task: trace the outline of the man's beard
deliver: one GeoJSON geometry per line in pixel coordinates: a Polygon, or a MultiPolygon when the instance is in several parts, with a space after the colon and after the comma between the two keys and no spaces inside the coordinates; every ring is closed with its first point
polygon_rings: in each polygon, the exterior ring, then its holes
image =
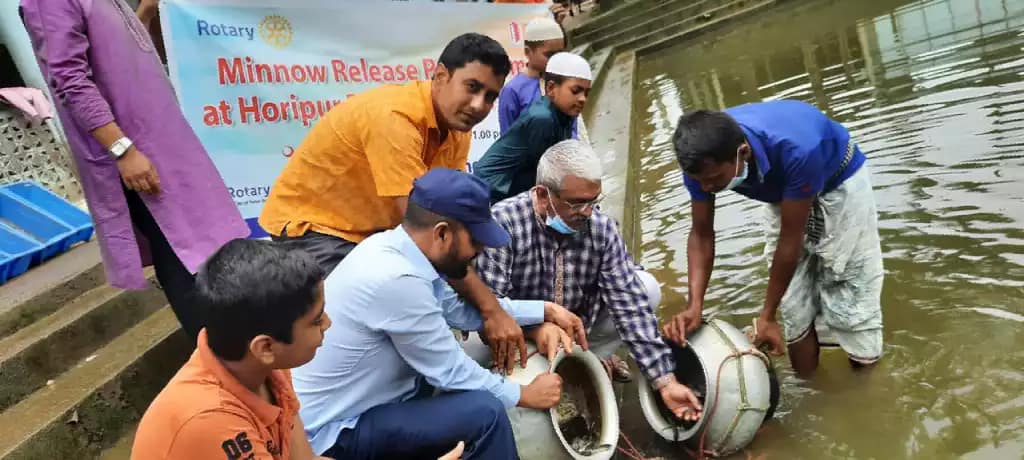
{"type": "Polygon", "coordinates": [[[572,228],[578,232],[582,232],[589,227],[590,217],[581,217],[579,218],[575,218],[569,221],[568,223],[572,228]]]}
{"type": "Polygon", "coordinates": [[[435,267],[438,272],[449,279],[464,279],[468,274],[471,265],[475,257],[468,259],[470,260],[460,261],[454,256],[450,256],[449,259],[435,267]]]}

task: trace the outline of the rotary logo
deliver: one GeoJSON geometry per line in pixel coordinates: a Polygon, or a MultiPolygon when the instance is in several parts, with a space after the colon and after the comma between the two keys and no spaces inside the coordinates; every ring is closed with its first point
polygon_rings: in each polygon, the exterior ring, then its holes
{"type": "Polygon", "coordinates": [[[263,18],[258,27],[259,33],[264,42],[273,48],[282,49],[290,45],[293,39],[293,30],[291,24],[285,17],[278,15],[271,15],[263,18]]]}

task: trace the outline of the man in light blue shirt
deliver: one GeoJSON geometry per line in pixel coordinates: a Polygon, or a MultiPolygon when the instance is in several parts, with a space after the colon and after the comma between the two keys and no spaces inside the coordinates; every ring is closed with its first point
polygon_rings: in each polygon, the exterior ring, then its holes
{"type": "MultiPolygon", "coordinates": [[[[485,183],[469,174],[437,167],[415,181],[402,226],[367,238],[350,253],[325,280],[325,310],[335,324],[325,335],[323,346],[313,361],[293,371],[293,382],[302,406],[300,414],[315,453],[338,459],[401,458],[436,458],[461,441],[467,444],[462,458],[518,459],[511,427],[505,411],[515,405],[545,410],[556,404],[561,394],[561,379],[554,373],[543,374],[523,387],[483,368],[466,355],[450,329],[480,330],[483,323],[478,311],[457,296],[445,279],[465,277],[471,263],[482,248],[508,245],[509,234],[493,220],[489,208],[489,189],[485,183]],[[429,397],[435,387],[444,393],[429,397]]],[[[562,307],[546,302],[499,300],[504,308],[521,325],[536,325],[569,314],[562,307]]],[[[556,349],[559,343],[571,343],[560,327],[547,322],[528,333],[543,353],[556,349]]]]}

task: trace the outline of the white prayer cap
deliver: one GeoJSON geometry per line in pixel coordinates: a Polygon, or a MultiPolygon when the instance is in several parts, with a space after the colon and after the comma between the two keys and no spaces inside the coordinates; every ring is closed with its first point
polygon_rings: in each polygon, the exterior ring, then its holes
{"type": "Polygon", "coordinates": [[[532,42],[537,41],[543,41],[560,39],[564,39],[564,34],[560,26],[552,19],[548,17],[542,17],[529,21],[525,27],[524,40],[532,42]]]}
{"type": "Polygon", "coordinates": [[[548,62],[544,73],[554,74],[566,77],[583,79],[592,81],[593,79],[589,63],[582,57],[576,54],[569,52],[559,52],[551,57],[548,62]]]}

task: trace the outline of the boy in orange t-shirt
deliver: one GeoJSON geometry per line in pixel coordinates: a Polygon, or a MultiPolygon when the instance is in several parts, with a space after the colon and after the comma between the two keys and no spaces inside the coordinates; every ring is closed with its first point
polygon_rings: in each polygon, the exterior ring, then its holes
{"type": "Polygon", "coordinates": [[[298,413],[299,403],[293,389],[289,369],[311,361],[331,323],[324,311],[323,271],[306,252],[288,250],[284,245],[267,241],[236,239],[219,249],[203,266],[197,275],[194,303],[207,316],[206,327],[200,332],[196,351],[152,403],[141,420],[132,450],[132,460],[257,459],[314,459],[298,413]]]}
{"type": "MultiPolygon", "coordinates": [[[[323,272],[315,260],[304,251],[295,251],[284,243],[256,240],[237,239],[229,242],[208,259],[197,275],[194,303],[207,315],[207,326],[199,332],[197,350],[149,406],[140,423],[131,453],[131,460],[195,460],[216,459],[239,460],[332,460],[314,456],[298,414],[299,403],[293,388],[289,369],[302,365],[312,360],[331,322],[324,311],[323,272]]],[[[465,446],[461,442],[438,460],[459,460],[465,446]]]]}

